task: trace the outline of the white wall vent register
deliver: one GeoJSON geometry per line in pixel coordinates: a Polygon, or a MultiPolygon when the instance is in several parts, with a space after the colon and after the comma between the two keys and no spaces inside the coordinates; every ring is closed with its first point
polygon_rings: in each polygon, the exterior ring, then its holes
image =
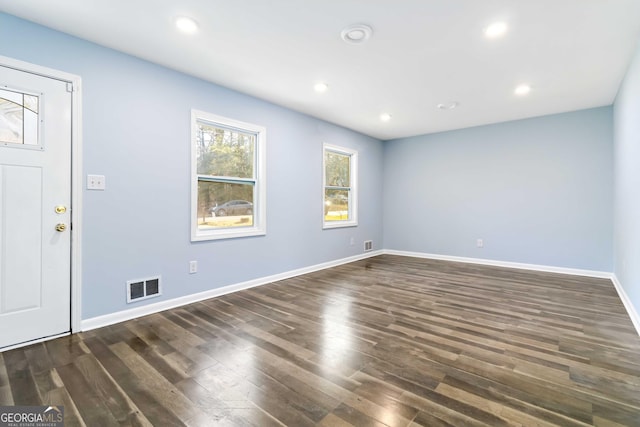
{"type": "Polygon", "coordinates": [[[127,281],[127,303],[130,303],[154,297],[161,295],[161,276],[157,276],[144,279],[140,279],[127,281]]]}

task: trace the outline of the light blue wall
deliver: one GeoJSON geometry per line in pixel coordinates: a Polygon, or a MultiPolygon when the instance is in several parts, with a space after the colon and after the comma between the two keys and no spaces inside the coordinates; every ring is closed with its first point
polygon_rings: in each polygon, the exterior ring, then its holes
{"type": "Polygon", "coordinates": [[[382,246],[382,203],[380,195],[383,146],[380,141],[224,88],[40,26],[0,13],[0,54],[17,59],[79,75],[82,79],[84,173],[106,175],[107,191],[83,191],[83,300],[82,315],[85,319],[141,305],[127,305],[125,299],[125,280],[162,274],[165,300],[363,253],[363,240],[372,239],[377,250],[382,246]],[[194,108],[264,126],[267,130],[267,236],[212,242],[190,243],[190,112],[194,108]],[[348,147],[359,150],[359,224],[357,228],[322,230],[322,142],[348,147]],[[189,260],[199,260],[199,273],[188,275],[189,260]],[[352,236],[357,245],[348,245],[352,236]]]}
{"type": "Polygon", "coordinates": [[[389,249],[600,271],[612,271],[612,111],[611,107],[593,109],[384,142],[384,247],[389,249]],[[484,248],[476,248],[477,238],[484,239],[484,248]]]}
{"type": "Polygon", "coordinates": [[[617,277],[638,313],[640,313],[640,44],[636,50],[635,55],[614,104],[614,142],[615,188],[614,270],[617,277]]]}

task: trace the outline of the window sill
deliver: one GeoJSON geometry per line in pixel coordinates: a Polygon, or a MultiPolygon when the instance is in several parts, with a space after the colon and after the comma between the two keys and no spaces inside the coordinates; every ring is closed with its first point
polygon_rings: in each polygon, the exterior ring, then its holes
{"type": "Polygon", "coordinates": [[[323,225],[323,229],[345,228],[346,227],[357,227],[358,225],[357,221],[337,221],[335,222],[324,222],[323,225]]]}
{"type": "Polygon", "coordinates": [[[247,228],[249,229],[237,230],[217,230],[209,232],[202,232],[202,231],[192,234],[191,239],[192,242],[217,240],[238,238],[260,236],[266,235],[266,230],[257,228],[247,228]]]}

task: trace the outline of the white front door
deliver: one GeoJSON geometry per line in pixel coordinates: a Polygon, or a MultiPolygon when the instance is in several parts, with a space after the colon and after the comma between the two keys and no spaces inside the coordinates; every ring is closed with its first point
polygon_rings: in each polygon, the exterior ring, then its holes
{"type": "Polygon", "coordinates": [[[70,331],[71,285],[70,281],[71,261],[71,96],[67,82],[5,67],[0,65],[0,348],[60,334],[70,331]]]}

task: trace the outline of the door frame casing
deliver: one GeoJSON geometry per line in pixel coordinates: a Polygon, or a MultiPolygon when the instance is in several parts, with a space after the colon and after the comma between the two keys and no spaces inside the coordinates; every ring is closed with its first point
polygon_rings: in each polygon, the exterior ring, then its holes
{"type": "MultiPolygon", "coordinates": [[[[71,228],[70,226],[71,240],[70,267],[70,333],[76,333],[81,331],[81,318],[82,314],[81,305],[82,276],[81,265],[82,252],[81,248],[82,224],[82,218],[81,214],[83,182],[82,167],[82,135],[81,80],[80,76],[0,55],[0,65],[8,68],[70,83],[73,88],[71,95],[71,217],[71,228]]],[[[36,342],[51,339],[51,336],[43,339],[31,341],[25,343],[3,348],[3,351],[16,347],[32,344],[36,342]]]]}

